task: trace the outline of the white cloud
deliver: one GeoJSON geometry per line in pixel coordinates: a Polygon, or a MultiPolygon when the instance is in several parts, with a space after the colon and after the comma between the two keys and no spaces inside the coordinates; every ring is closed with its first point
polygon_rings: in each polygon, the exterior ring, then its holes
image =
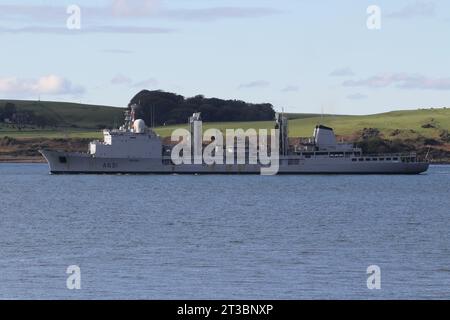
{"type": "Polygon", "coordinates": [[[113,0],[110,8],[114,16],[129,16],[133,17],[138,16],[146,16],[152,14],[154,14],[156,10],[160,7],[161,1],[157,0],[113,0]]]}
{"type": "Polygon", "coordinates": [[[283,92],[295,92],[299,91],[299,86],[295,85],[288,85],[281,90],[283,92]]]}
{"type": "Polygon", "coordinates": [[[17,27],[9,27],[10,23],[0,26],[0,33],[27,33],[60,34],[110,33],[148,34],[171,33],[174,29],[163,27],[155,27],[136,23],[136,21],[147,22],[148,18],[157,19],[207,22],[233,18],[257,18],[271,15],[281,12],[277,9],[262,7],[228,7],[188,8],[173,9],[162,5],[162,0],[113,0],[106,5],[100,6],[81,6],[82,22],[80,30],[69,30],[62,25],[61,21],[65,22],[68,16],[64,5],[36,5],[32,6],[11,4],[12,5],[0,4],[0,21],[14,21],[17,27]],[[23,22],[22,27],[17,23],[23,22]],[[33,25],[28,24],[33,21],[33,25]]]}
{"type": "Polygon", "coordinates": [[[238,18],[257,18],[264,17],[280,13],[277,9],[261,7],[210,7],[212,8],[188,9],[166,10],[161,12],[161,16],[179,20],[200,21],[214,21],[223,19],[238,18]]]}
{"type": "Polygon", "coordinates": [[[135,52],[131,50],[121,49],[105,49],[101,51],[105,53],[120,54],[131,54],[135,52]]]}
{"type": "Polygon", "coordinates": [[[368,97],[367,95],[359,93],[354,93],[356,94],[351,94],[347,96],[347,99],[354,100],[360,100],[367,99],[368,97]]]}
{"type": "Polygon", "coordinates": [[[52,74],[36,78],[28,78],[6,77],[0,78],[0,93],[23,96],[44,94],[55,95],[76,94],[80,94],[84,92],[84,88],[80,86],[72,84],[68,79],[52,74]]]}
{"type": "Polygon", "coordinates": [[[48,19],[53,19],[57,17],[67,16],[66,11],[66,7],[49,5],[41,5],[43,6],[35,5],[30,5],[4,4],[0,4],[0,16],[1,20],[14,19],[25,18],[25,19],[34,17],[34,18],[43,20],[48,19]]]}
{"type": "Polygon", "coordinates": [[[125,75],[118,73],[120,74],[116,74],[111,80],[110,83],[114,85],[125,85],[131,88],[142,88],[140,89],[147,88],[156,87],[158,84],[158,80],[154,78],[149,78],[141,81],[135,82],[133,82],[133,79],[125,75]]]}
{"type": "Polygon", "coordinates": [[[352,87],[384,88],[385,87],[393,86],[404,89],[417,89],[440,90],[450,90],[450,77],[442,78],[433,78],[418,74],[398,73],[386,73],[377,75],[364,79],[357,80],[355,81],[351,80],[343,82],[343,86],[352,87]]]}
{"type": "Polygon", "coordinates": [[[255,88],[257,88],[267,87],[271,84],[267,81],[263,80],[257,80],[250,82],[241,84],[237,87],[240,89],[255,88]]]}
{"type": "Polygon", "coordinates": [[[115,85],[128,84],[128,85],[132,83],[132,79],[131,78],[126,76],[122,74],[117,74],[111,79],[111,83],[115,85]]]}
{"type": "Polygon", "coordinates": [[[433,2],[416,1],[415,3],[408,4],[408,5],[397,11],[387,14],[387,18],[393,18],[404,19],[416,17],[431,17],[435,16],[436,10],[436,4],[433,2]]]}
{"type": "Polygon", "coordinates": [[[64,27],[54,27],[32,26],[17,28],[8,28],[0,27],[0,33],[5,33],[18,34],[23,33],[46,34],[55,34],[74,35],[78,35],[92,33],[111,33],[134,34],[163,34],[170,33],[174,31],[173,29],[163,28],[148,27],[126,26],[85,26],[80,29],[76,29],[70,30],[64,27]]]}
{"type": "Polygon", "coordinates": [[[330,76],[340,77],[349,76],[353,76],[354,74],[354,73],[350,67],[343,67],[345,68],[340,68],[333,70],[330,74],[330,76]]]}
{"type": "Polygon", "coordinates": [[[132,87],[139,88],[143,88],[154,87],[158,85],[158,81],[157,80],[153,78],[149,78],[149,79],[144,80],[136,83],[132,85],[132,87]]]}

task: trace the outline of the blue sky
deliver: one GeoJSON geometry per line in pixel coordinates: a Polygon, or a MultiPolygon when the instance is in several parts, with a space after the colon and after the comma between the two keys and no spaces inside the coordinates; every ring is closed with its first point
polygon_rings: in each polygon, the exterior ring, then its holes
{"type": "Polygon", "coordinates": [[[290,112],[318,112],[348,114],[367,114],[399,109],[448,106],[450,99],[450,2],[405,0],[389,1],[344,0],[340,1],[284,0],[275,1],[259,0],[151,0],[57,1],[43,0],[11,1],[0,0],[0,98],[59,100],[119,106],[125,106],[134,94],[143,89],[160,89],[188,96],[203,94],[208,97],[239,99],[251,102],[270,102],[279,110],[290,112]],[[81,8],[81,30],[70,30],[66,28],[67,8],[72,3],[81,8]],[[369,16],[366,11],[370,4],[381,8],[381,30],[369,30],[365,24],[369,16]]]}

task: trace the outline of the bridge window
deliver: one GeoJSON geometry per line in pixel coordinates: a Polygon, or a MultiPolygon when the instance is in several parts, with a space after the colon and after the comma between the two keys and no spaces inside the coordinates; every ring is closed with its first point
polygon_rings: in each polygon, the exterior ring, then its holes
{"type": "Polygon", "coordinates": [[[60,156],[59,158],[59,162],[62,163],[67,163],[67,158],[64,156],[60,156]]]}

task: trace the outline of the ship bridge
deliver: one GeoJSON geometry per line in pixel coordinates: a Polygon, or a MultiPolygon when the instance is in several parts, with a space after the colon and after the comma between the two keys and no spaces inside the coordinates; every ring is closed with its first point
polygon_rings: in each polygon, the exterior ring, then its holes
{"type": "Polygon", "coordinates": [[[143,119],[134,119],[135,113],[133,107],[131,113],[127,111],[125,114],[125,124],[118,129],[103,131],[104,140],[102,141],[97,140],[90,143],[89,148],[89,152],[93,157],[110,158],[132,158],[136,159],[143,158],[151,158],[162,159],[162,143],[160,138],[152,129],[147,127],[143,119]]]}

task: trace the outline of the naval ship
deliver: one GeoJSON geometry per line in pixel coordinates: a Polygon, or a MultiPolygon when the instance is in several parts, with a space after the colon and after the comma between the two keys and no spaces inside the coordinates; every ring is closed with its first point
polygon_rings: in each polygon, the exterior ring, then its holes
{"type": "MultiPolygon", "coordinates": [[[[104,141],[97,140],[90,142],[87,153],[44,150],[39,150],[48,163],[51,174],[261,174],[269,165],[250,161],[248,146],[246,143],[245,158],[244,162],[231,163],[224,161],[220,163],[207,163],[201,160],[178,164],[174,162],[172,155],[174,148],[173,144],[163,144],[163,139],[155,133],[153,129],[147,126],[142,119],[135,119],[134,105],[130,111],[126,110],[124,125],[117,129],[103,130],[104,141]]],[[[288,134],[288,120],[285,115],[277,113],[275,119],[277,150],[271,152],[276,154],[277,166],[276,171],[268,174],[419,174],[427,171],[429,163],[418,158],[416,154],[389,154],[367,155],[350,143],[342,143],[338,142],[332,128],[322,125],[317,125],[314,129],[312,138],[298,145],[289,145],[288,134]]],[[[203,142],[198,140],[202,135],[202,122],[200,113],[195,113],[189,120],[190,143],[199,145],[204,148],[203,142]]],[[[214,147],[223,154],[224,159],[232,154],[232,158],[236,159],[236,146],[219,146],[214,147]]]]}

